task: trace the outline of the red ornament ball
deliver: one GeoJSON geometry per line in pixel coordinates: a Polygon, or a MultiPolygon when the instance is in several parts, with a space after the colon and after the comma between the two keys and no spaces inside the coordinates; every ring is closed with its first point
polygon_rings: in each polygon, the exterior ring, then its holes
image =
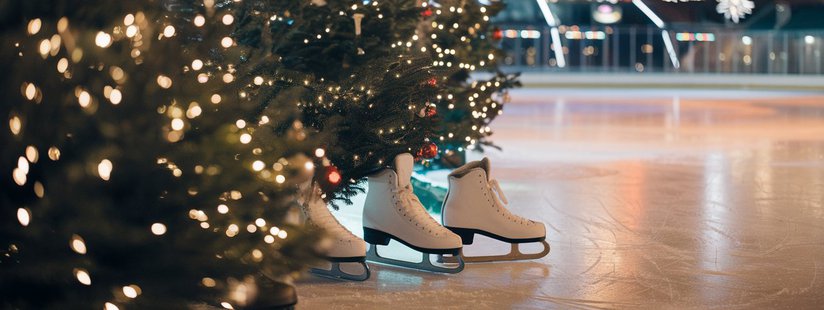
{"type": "Polygon", "coordinates": [[[432,12],[431,8],[428,8],[420,13],[424,17],[428,17],[432,16],[433,12],[432,12]]]}
{"type": "Polygon", "coordinates": [[[496,27],[493,31],[492,36],[493,39],[497,41],[501,40],[503,37],[503,30],[500,29],[496,27]]]}
{"type": "Polygon", "coordinates": [[[432,117],[436,115],[437,113],[437,109],[434,107],[430,106],[426,108],[425,113],[427,117],[432,117]]]}
{"type": "Polygon", "coordinates": [[[427,81],[427,83],[429,86],[433,86],[433,87],[437,85],[437,79],[433,77],[431,78],[427,81]]]}
{"type": "Polygon", "coordinates": [[[427,145],[426,145],[419,150],[417,155],[420,157],[427,159],[431,159],[436,157],[438,153],[438,148],[436,144],[431,142],[427,145]]]}
{"type": "Polygon", "coordinates": [[[342,178],[337,168],[333,166],[329,166],[326,171],[326,176],[327,180],[330,184],[335,185],[339,184],[342,178]]]}

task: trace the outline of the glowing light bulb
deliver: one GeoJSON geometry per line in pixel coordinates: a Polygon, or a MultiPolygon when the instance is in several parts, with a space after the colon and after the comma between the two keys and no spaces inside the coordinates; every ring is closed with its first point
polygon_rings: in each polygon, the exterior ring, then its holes
{"type": "Polygon", "coordinates": [[[119,104],[122,100],[122,95],[121,91],[117,89],[113,89],[110,95],[110,101],[115,105],[119,104]]]}
{"type": "Polygon", "coordinates": [[[74,269],[74,274],[78,281],[82,284],[87,285],[91,285],[91,280],[90,276],[86,270],[84,269],[76,268],[78,269],[74,269]]]}
{"type": "Polygon", "coordinates": [[[32,83],[28,83],[25,89],[25,97],[29,100],[33,100],[35,97],[37,89],[35,85],[32,83]]]}
{"type": "Polygon", "coordinates": [[[112,162],[107,159],[103,159],[98,165],[98,173],[101,179],[108,181],[110,178],[111,173],[113,169],[113,166],[112,162]]]}
{"type": "Polygon", "coordinates": [[[86,91],[81,91],[78,97],[78,103],[79,103],[81,107],[85,108],[89,106],[91,102],[91,98],[90,94],[86,91]]]}
{"type": "Polygon", "coordinates": [[[18,208],[17,213],[17,218],[19,222],[23,227],[28,226],[31,220],[31,214],[29,210],[25,208],[18,208]]]}
{"type": "Polygon", "coordinates": [[[175,32],[176,32],[175,28],[171,25],[169,25],[165,27],[163,31],[163,35],[166,37],[170,37],[174,36],[175,32]]]}
{"type": "Polygon", "coordinates": [[[53,146],[49,148],[48,152],[48,156],[51,160],[55,161],[59,160],[61,154],[60,150],[56,147],[53,146]]]}
{"type": "Polygon", "coordinates": [[[264,169],[265,165],[262,161],[258,160],[253,163],[252,167],[254,171],[260,171],[264,169]]]}
{"type": "Polygon", "coordinates": [[[171,87],[172,85],[172,80],[168,76],[162,75],[158,75],[157,80],[157,84],[161,87],[165,89],[167,89],[171,87]]]}
{"type": "Polygon", "coordinates": [[[30,21],[27,28],[29,35],[33,35],[39,32],[41,28],[42,24],[41,20],[38,18],[30,21]]]}
{"type": "Polygon", "coordinates": [[[130,286],[124,286],[122,289],[123,292],[126,297],[131,298],[136,298],[138,295],[137,291],[134,287],[130,286]]]}
{"type": "Polygon", "coordinates": [[[178,131],[183,129],[184,125],[184,123],[182,119],[176,118],[172,120],[171,124],[171,128],[174,130],[178,131]]]}
{"type": "Polygon", "coordinates": [[[218,206],[217,209],[220,214],[224,214],[228,213],[229,209],[227,205],[223,204],[222,204],[218,206]]]}
{"type": "Polygon", "coordinates": [[[191,66],[193,70],[200,70],[203,66],[203,62],[199,59],[195,59],[192,63],[191,66]]]}
{"type": "Polygon", "coordinates": [[[70,247],[77,253],[81,254],[85,254],[87,253],[87,249],[84,241],[81,237],[77,235],[73,235],[70,243],[70,247]]]}
{"type": "Polygon", "coordinates": [[[104,306],[104,310],[119,310],[119,309],[116,305],[112,304],[114,303],[106,302],[104,306]]]}
{"type": "Polygon", "coordinates": [[[15,135],[19,134],[22,128],[22,122],[18,116],[13,116],[9,119],[9,123],[10,131],[15,135]]]}
{"type": "Polygon", "coordinates": [[[165,234],[167,230],[167,228],[164,224],[160,223],[155,223],[151,225],[151,232],[155,235],[159,236],[165,234]]]}
{"type": "Polygon", "coordinates": [[[315,156],[321,158],[319,157],[323,157],[325,154],[325,150],[321,148],[317,148],[315,151],[315,156]]]}
{"type": "Polygon", "coordinates": [[[285,177],[282,175],[277,175],[275,179],[275,181],[279,184],[281,184],[285,182],[285,177]]]}
{"type": "Polygon", "coordinates": [[[223,48],[228,48],[232,46],[234,42],[232,41],[234,40],[229,37],[224,37],[221,41],[221,46],[225,47],[223,48]]]}
{"type": "Polygon", "coordinates": [[[221,102],[222,99],[220,95],[218,94],[213,94],[210,99],[210,100],[213,104],[217,104],[221,102]]]}
{"type": "Polygon", "coordinates": [[[234,19],[234,18],[231,14],[227,14],[223,16],[222,21],[224,25],[229,25],[233,23],[234,19]]]}
{"type": "Polygon", "coordinates": [[[39,53],[45,58],[46,55],[48,55],[52,47],[51,46],[51,42],[48,40],[45,39],[41,41],[39,45],[39,53]]]}
{"type": "Polygon", "coordinates": [[[204,25],[205,23],[205,17],[202,16],[202,15],[198,15],[194,18],[193,23],[196,25],[194,26],[200,27],[204,25]]]}
{"type": "Polygon", "coordinates": [[[68,59],[64,58],[62,58],[58,61],[57,65],[57,69],[59,73],[64,73],[68,68],[69,62],[68,64],[68,59]]]}
{"type": "Polygon", "coordinates": [[[102,48],[106,48],[110,46],[112,42],[112,37],[108,33],[100,31],[101,32],[98,32],[95,38],[95,44],[100,47],[102,48]]]}
{"type": "Polygon", "coordinates": [[[240,136],[240,141],[242,144],[246,144],[250,143],[252,138],[250,134],[246,133],[245,133],[240,136]]]}

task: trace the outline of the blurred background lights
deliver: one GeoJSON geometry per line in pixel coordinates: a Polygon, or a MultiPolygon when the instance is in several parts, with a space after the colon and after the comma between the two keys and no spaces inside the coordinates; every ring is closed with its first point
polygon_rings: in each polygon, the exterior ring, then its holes
{"type": "Polygon", "coordinates": [[[234,19],[234,18],[231,14],[227,14],[223,16],[222,21],[224,25],[229,25],[233,23],[234,19]]]}
{"type": "Polygon", "coordinates": [[[70,242],[70,246],[76,253],[81,254],[86,254],[87,250],[84,240],[78,235],[73,235],[70,242]]]}
{"type": "Polygon", "coordinates": [[[175,32],[176,32],[175,28],[171,25],[169,25],[165,27],[163,31],[163,35],[166,37],[170,37],[174,36],[175,32]]]}
{"type": "Polygon", "coordinates": [[[252,167],[254,171],[260,171],[264,169],[265,165],[262,161],[258,160],[253,163],[252,167]]]}
{"type": "Polygon", "coordinates": [[[221,46],[225,47],[223,48],[228,48],[232,46],[233,44],[233,40],[229,37],[224,37],[221,41],[221,46]]]}
{"type": "Polygon", "coordinates": [[[29,34],[32,35],[36,34],[40,31],[42,23],[42,22],[39,18],[31,20],[28,24],[27,29],[29,34]]]}
{"type": "Polygon", "coordinates": [[[17,218],[20,224],[25,227],[29,225],[31,219],[31,215],[30,211],[26,208],[18,208],[17,213],[17,218]]]}
{"type": "Polygon", "coordinates": [[[166,233],[167,229],[165,225],[161,223],[155,223],[151,225],[151,230],[153,234],[158,236],[162,235],[166,233]]]}
{"type": "Polygon", "coordinates": [[[100,178],[106,181],[108,181],[110,178],[111,173],[113,169],[113,165],[111,161],[107,159],[103,159],[97,166],[98,170],[98,174],[100,178]]]}
{"type": "Polygon", "coordinates": [[[246,133],[243,133],[240,137],[240,141],[242,144],[246,144],[250,143],[252,138],[250,134],[246,133]]]}
{"type": "Polygon", "coordinates": [[[198,15],[194,18],[193,23],[196,25],[194,26],[200,27],[204,25],[205,23],[205,19],[202,15],[198,15]]]}
{"type": "Polygon", "coordinates": [[[95,38],[95,44],[100,47],[105,48],[109,47],[111,45],[112,41],[112,37],[108,33],[100,31],[101,32],[98,32],[95,38]]]}
{"type": "Polygon", "coordinates": [[[75,269],[74,270],[74,274],[77,280],[82,284],[87,285],[91,285],[91,280],[90,276],[86,270],[81,268],[77,268],[75,269]]]}
{"type": "Polygon", "coordinates": [[[136,298],[141,292],[140,293],[140,288],[136,285],[131,285],[127,286],[124,286],[122,289],[124,295],[129,298],[136,298]]]}

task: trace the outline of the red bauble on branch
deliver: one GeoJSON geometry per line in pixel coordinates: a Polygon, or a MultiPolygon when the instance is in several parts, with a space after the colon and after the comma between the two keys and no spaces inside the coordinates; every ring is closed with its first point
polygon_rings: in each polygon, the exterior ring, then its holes
{"type": "Polygon", "coordinates": [[[341,175],[338,170],[337,167],[333,166],[327,166],[325,174],[326,176],[326,181],[333,185],[337,185],[340,184],[342,178],[341,175]]]}
{"type": "Polygon", "coordinates": [[[433,87],[436,86],[437,86],[437,79],[435,77],[431,77],[433,78],[430,78],[427,82],[428,85],[433,87]]]}
{"type": "Polygon", "coordinates": [[[492,35],[493,40],[498,41],[500,41],[503,37],[503,30],[497,27],[496,26],[493,30],[492,35]]]}
{"type": "Polygon", "coordinates": [[[339,171],[338,168],[332,165],[323,167],[316,175],[316,179],[321,188],[325,192],[331,192],[336,190],[340,185],[342,180],[342,176],[339,171]]]}
{"type": "Polygon", "coordinates": [[[422,147],[417,153],[417,157],[421,157],[427,159],[432,159],[436,157],[438,153],[438,148],[436,144],[431,142],[430,143],[422,147]]]}
{"type": "Polygon", "coordinates": [[[427,106],[419,110],[418,115],[420,117],[432,117],[436,115],[437,113],[437,109],[433,106],[427,106]]]}
{"type": "Polygon", "coordinates": [[[425,115],[428,117],[432,117],[436,115],[437,114],[437,110],[436,108],[432,106],[429,106],[425,108],[425,115]]]}
{"type": "Polygon", "coordinates": [[[421,12],[421,15],[424,17],[428,17],[432,16],[433,12],[432,12],[431,8],[428,8],[421,12]]]}

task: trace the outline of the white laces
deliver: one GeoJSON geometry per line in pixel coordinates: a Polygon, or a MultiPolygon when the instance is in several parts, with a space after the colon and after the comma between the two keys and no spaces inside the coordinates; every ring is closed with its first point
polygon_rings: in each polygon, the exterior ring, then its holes
{"type": "MultiPolygon", "coordinates": [[[[411,207],[404,208],[408,211],[404,214],[411,217],[414,222],[423,224],[425,222],[431,225],[436,225],[428,227],[437,227],[439,225],[426,211],[419,199],[414,193],[411,185],[405,185],[407,186],[394,188],[393,192],[401,203],[411,207]]],[[[427,225],[422,225],[421,228],[424,229],[427,225]]]]}
{"type": "Polygon", "coordinates": [[[501,206],[506,206],[508,205],[508,201],[503,191],[500,186],[499,182],[495,179],[491,177],[488,183],[490,187],[495,194],[496,200],[501,206]]]}
{"type": "Polygon", "coordinates": [[[519,224],[531,223],[531,221],[516,215],[512,214],[506,207],[508,205],[508,201],[496,178],[490,178],[487,184],[488,188],[494,193],[494,203],[501,213],[509,219],[516,222],[521,223],[519,224]]]}
{"type": "MultiPolygon", "coordinates": [[[[340,223],[328,209],[326,210],[317,210],[309,215],[310,220],[314,225],[323,229],[329,234],[338,238],[345,239],[354,235],[340,223]]],[[[314,197],[310,196],[305,203],[304,209],[310,210],[313,208],[308,205],[314,203],[323,204],[315,207],[320,208],[328,208],[325,203],[318,197],[314,197]]]]}

